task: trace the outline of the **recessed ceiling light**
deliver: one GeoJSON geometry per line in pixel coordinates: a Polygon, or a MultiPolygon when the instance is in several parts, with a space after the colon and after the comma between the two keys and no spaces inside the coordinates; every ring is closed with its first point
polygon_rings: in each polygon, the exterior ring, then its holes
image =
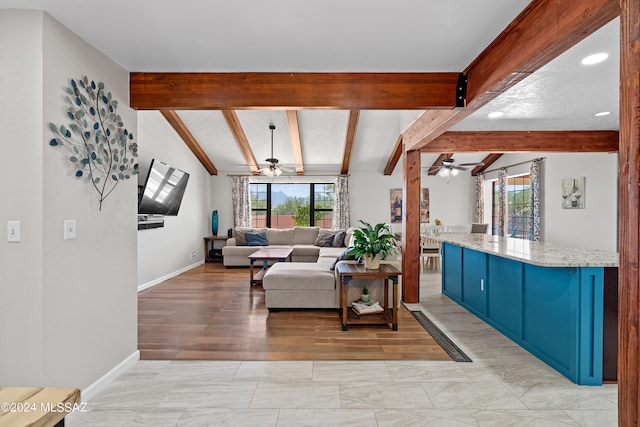
{"type": "Polygon", "coordinates": [[[488,114],[488,117],[491,118],[497,118],[503,116],[504,113],[499,111],[495,111],[497,112],[492,112],[488,114]]]}
{"type": "Polygon", "coordinates": [[[590,65],[598,63],[603,61],[607,59],[609,54],[605,53],[598,53],[586,57],[582,59],[581,63],[584,65],[590,65]]]}
{"type": "Polygon", "coordinates": [[[611,112],[607,111],[602,111],[604,112],[600,112],[593,115],[597,117],[605,116],[611,114],[611,112]]]}

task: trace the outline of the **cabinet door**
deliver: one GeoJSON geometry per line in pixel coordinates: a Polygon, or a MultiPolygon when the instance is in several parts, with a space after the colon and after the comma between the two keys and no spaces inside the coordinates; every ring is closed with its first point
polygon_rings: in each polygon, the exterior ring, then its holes
{"type": "Polygon", "coordinates": [[[460,300],[462,296],[462,247],[444,243],[442,246],[443,267],[442,274],[442,290],[444,294],[452,298],[460,300]]]}
{"type": "Polygon", "coordinates": [[[466,248],[463,251],[463,276],[462,301],[478,312],[484,315],[486,312],[486,266],[487,254],[466,248]]]}
{"type": "Polygon", "coordinates": [[[489,255],[488,260],[488,273],[490,285],[488,290],[487,305],[487,317],[503,328],[505,333],[512,337],[522,338],[522,303],[523,263],[502,257],[489,255]]]}

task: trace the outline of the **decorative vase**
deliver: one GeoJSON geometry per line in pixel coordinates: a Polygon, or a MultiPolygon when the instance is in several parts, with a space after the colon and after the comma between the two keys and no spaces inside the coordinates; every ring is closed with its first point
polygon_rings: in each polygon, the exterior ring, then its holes
{"type": "Polygon", "coordinates": [[[364,303],[368,303],[370,300],[370,295],[368,294],[364,295],[363,293],[360,297],[360,301],[364,303]]]}
{"type": "Polygon", "coordinates": [[[213,210],[211,219],[211,223],[212,235],[217,236],[218,230],[218,212],[217,210],[213,210]]]}
{"type": "Polygon", "coordinates": [[[379,270],[380,258],[378,255],[371,255],[369,254],[364,256],[365,268],[371,270],[379,270]]]}

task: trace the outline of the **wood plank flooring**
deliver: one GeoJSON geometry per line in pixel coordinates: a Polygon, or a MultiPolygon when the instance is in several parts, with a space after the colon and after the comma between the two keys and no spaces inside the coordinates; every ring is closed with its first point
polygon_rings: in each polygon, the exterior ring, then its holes
{"type": "Polygon", "coordinates": [[[269,313],[264,304],[264,290],[259,286],[248,287],[249,268],[225,268],[219,263],[207,263],[139,293],[139,319],[138,334],[139,348],[142,360],[451,360],[447,354],[417,322],[409,312],[401,306],[399,316],[399,330],[394,332],[388,325],[352,325],[346,333],[341,330],[341,322],[337,310],[300,310],[269,313]]]}

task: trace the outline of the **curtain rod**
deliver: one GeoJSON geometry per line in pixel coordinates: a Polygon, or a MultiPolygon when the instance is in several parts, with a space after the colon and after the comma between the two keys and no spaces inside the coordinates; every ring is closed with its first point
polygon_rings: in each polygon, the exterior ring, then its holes
{"type": "Polygon", "coordinates": [[[540,158],[535,158],[530,160],[517,163],[489,170],[483,171],[482,174],[497,171],[501,169],[505,169],[507,168],[525,164],[534,162],[535,161],[540,161],[546,159],[546,157],[538,157],[540,158]]]}

